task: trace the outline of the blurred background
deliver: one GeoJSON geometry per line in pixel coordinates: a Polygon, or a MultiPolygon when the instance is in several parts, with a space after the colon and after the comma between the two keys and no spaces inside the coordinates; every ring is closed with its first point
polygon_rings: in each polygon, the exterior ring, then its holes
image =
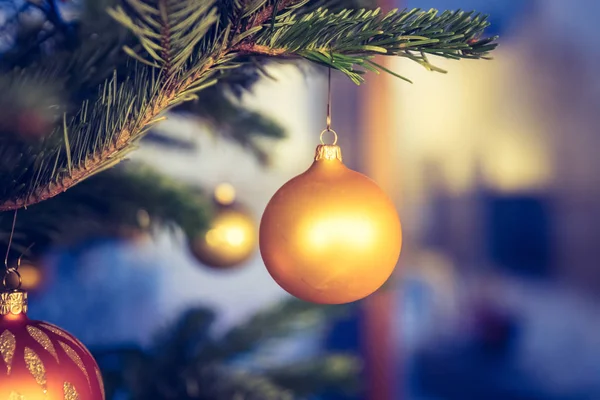
{"type": "MultiPolygon", "coordinates": [[[[492,62],[435,60],[448,74],[429,72],[409,61],[385,60],[386,66],[414,80],[412,86],[391,76],[371,75],[359,88],[341,76],[333,76],[333,128],[338,132],[346,164],[374,178],[396,202],[403,225],[404,244],[396,274],[382,290],[363,301],[344,307],[319,307],[293,301],[268,275],[256,248],[249,259],[230,269],[206,266],[177,233],[137,234],[128,238],[96,237],[78,245],[52,249],[29,273],[33,318],[50,321],[73,333],[93,351],[102,367],[110,399],[131,398],[131,391],[148,376],[170,378],[190,346],[200,343],[210,348],[199,362],[220,367],[206,371],[208,381],[216,382],[222,367],[253,375],[256,385],[275,385],[300,398],[390,400],[600,400],[600,264],[600,190],[597,119],[600,102],[600,46],[597,19],[600,3],[590,0],[381,0],[382,8],[472,9],[491,14],[491,34],[502,35],[492,62]],[[181,358],[164,359],[165,348],[181,358]],[[154,359],[155,371],[140,367],[154,359]]],[[[260,164],[254,155],[189,116],[173,116],[159,126],[155,140],[146,140],[132,156],[133,161],[151,163],[176,180],[211,191],[225,183],[231,184],[247,215],[257,224],[269,198],[283,183],[308,168],[325,121],[326,75],[307,74],[295,67],[270,65],[268,71],[275,79],[262,79],[241,101],[284,126],[286,138],[264,143],[270,162],[260,164]],[[163,146],[166,139],[183,146],[163,146]]]]}

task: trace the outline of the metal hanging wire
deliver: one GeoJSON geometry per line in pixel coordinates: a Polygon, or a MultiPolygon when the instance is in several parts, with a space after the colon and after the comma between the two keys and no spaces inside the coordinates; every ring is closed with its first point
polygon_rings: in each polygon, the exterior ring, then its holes
{"type": "Polygon", "coordinates": [[[21,261],[22,254],[17,263],[15,267],[9,267],[8,262],[10,252],[12,245],[17,218],[18,210],[15,210],[13,218],[11,231],[8,244],[4,262],[5,268],[4,277],[3,275],[2,284],[5,290],[19,290],[22,285],[22,277],[18,271],[21,261]],[[16,287],[10,287],[9,277],[14,274],[18,280],[16,287]]]}
{"type": "Polygon", "coordinates": [[[332,88],[331,87],[331,67],[328,67],[328,88],[327,99],[326,122],[326,128],[320,134],[320,141],[322,145],[325,145],[324,139],[324,134],[328,132],[333,134],[334,139],[332,145],[336,145],[338,138],[337,134],[331,127],[332,114],[331,109],[332,88]]]}

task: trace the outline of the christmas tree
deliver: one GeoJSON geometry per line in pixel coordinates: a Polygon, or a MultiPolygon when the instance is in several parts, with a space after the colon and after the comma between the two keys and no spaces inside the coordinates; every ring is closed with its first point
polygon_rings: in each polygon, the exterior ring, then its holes
{"type": "MultiPolygon", "coordinates": [[[[175,145],[152,129],[171,113],[190,113],[204,121],[217,133],[242,145],[264,162],[268,156],[257,137],[283,138],[284,129],[269,118],[245,108],[239,98],[261,79],[270,79],[266,66],[273,63],[322,66],[344,75],[357,84],[363,83],[365,72],[388,73],[410,82],[408,78],[381,65],[376,56],[405,57],[432,71],[443,72],[429,58],[485,59],[496,46],[495,37],[485,37],[486,17],[475,12],[403,10],[385,12],[358,1],[340,0],[92,0],[86,1],[18,0],[0,2],[3,14],[0,101],[3,117],[0,126],[0,236],[9,262],[21,256],[35,258],[54,245],[101,233],[115,235],[155,227],[179,226],[190,239],[206,229],[209,214],[207,202],[195,189],[173,181],[147,165],[117,165],[144,140],[159,140],[167,145],[175,145]],[[140,209],[149,217],[140,219],[140,209]]],[[[187,383],[174,380],[160,398],[234,398],[230,388],[246,385],[243,377],[228,377],[230,383],[217,383],[226,372],[212,366],[214,360],[227,359],[248,347],[223,349],[223,344],[210,343],[181,368],[201,382],[215,382],[214,388],[197,396],[179,393],[187,383]]],[[[210,320],[205,311],[189,314],[160,347],[183,346],[198,334],[210,320]]],[[[130,359],[152,361],[139,382],[155,382],[154,377],[175,365],[163,354],[151,355],[133,351],[130,359]]],[[[294,370],[265,373],[286,387],[294,388],[294,370]]],[[[286,398],[276,386],[247,384],[247,394],[259,387],[276,396],[268,397],[263,393],[250,398],[286,398]]],[[[327,366],[317,364],[297,368],[306,376],[327,366]]],[[[237,335],[252,344],[252,327],[247,325],[237,335]]],[[[147,385],[132,390],[137,398],[148,398],[147,385]]],[[[284,321],[291,311],[287,310],[274,320],[284,321]]],[[[306,71],[315,75],[321,71],[315,67],[306,71]]],[[[182,355],[178,348],[170,356],[182,355]]]]}

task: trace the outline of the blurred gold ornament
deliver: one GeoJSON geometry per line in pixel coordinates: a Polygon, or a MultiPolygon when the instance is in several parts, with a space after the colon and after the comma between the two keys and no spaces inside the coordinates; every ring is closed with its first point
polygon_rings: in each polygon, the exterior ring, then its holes
{"type": "Polygon", "coordinates": [[[21,276],[21,285],[22,289],[32,292],[39,288],[42,284],[44,279],[43,272],[41,268],[35,265],[29,263],[25,263],[19,266],[18,271],[21,276]]]}
{"type": "Polygon", "coordinates": [[[247,210],[235,201],[235,189],[230,184],[220,184],[215,191],[216,210],[209,229],[201,236],[193,240],[190,247],[193,254],[200,262],[208,266],[218,268],[229,268],[237,266],[248,260],[255,253],[257,242],[257,228],[255,220],[247,210]]]}
{"type": "Polygon", "coordinates": [[[366,297],[383,285],[393,272],[400,253],[402,238],[400,221],[393,203],[378,185],[367,177],[346,167],[342,161],[341,149],[334,145],[318,145],[314,163],[307,171],[291,180],[279,189],[268,204],[261,221],[259,238],[261,255],[270,274],[281,287],[298,298],[315,303],[336,304],[352,302],[366,297]]]}

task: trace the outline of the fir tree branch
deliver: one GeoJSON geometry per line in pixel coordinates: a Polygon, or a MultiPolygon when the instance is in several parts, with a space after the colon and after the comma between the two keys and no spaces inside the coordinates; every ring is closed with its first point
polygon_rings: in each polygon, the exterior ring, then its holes
{"type": "MultiPolygon", "coordinates": [[[[485,28],[489,25],[487,17],[474,12],[448,11],[438,15],[437,10],[421,11],[417,9],[400,11],[395,10],[383,15],[379,9],[371,10],[343,10],[334,14],[325,9],[319,9],[309,14],[301,16],[285,13],[276,17],[273,30],[266,24],[255,34],[248,36],[233,48],[243,54],[285,57],[300,57],[341,71],[358,84],[364,81],[362,75],[367,71],[381,70],[393,73],[371,60],[376,55],[399,56],[415,61],[432,71],[441,71],[429,63],[427,55],[432,55],[454,59],[469,58],[474,59],[487,58],[489,52],[496,47],[496,37],[482,38],[485,28]]],[[[392,74],[407,80],[398,74],[392,74]]]]}
{"type": "Polygon", "coordinates": [[[212,346],[208,346],[199,353],[198,358],[204,361],[238,356],[254,350],[262,343],[268,340],[287,336],[292,332],[297,332],[302,329],[313,328],[327,318],[336,318],[348,312],[350,306],[342,307],[319,306],[294,299],[282,303],[258,313],[244,323],[230,330],[212,346]],[[264,326],[269,326],[270,330],[265,330],[264,326]]]}
{"type": "MultiPolygon", "coordinates": [[[[27,248],[33,245],[27,255],[34,258],[44,253],[48,246],[75,244],[85,239],[103,235],[118,236],[126,236],[132,233],[149,231],[151,228],[180,227],[188,237],[194,237],[207,228],[210,215],[210,201],[199,194],[198,190],[176,182],[146,167],[139,165],[126,165],[122,168],[116,168],[97,175],[70,190],[44,202],[32,206],[20,211],[15,230],[15,237],[12,256],[16,257],[27,248]]],[[[12,225],[12,213],[1,213],[0,218],[0,251],[5,252],[12,225]]]]}
{"type": "Polygon", "coordinates": [[[356,392],[360,387],[360,381],[359,376],[362,366],[357,356],[346,354],[330,354],[318,358],[303,361],[287,366],[280,366],[270,369],[265,372],[265,376],[281,387],[288,389],[299,396],[306,396],[316,393],[322,393],[333,390],[348,393],[356,392]]]}
{"type": "MultiPolygon", "coordinates": [[[[163,66],[160,70],[145,67],[140,63],[132,65],[132,74],[120,84],[116,75],[104,83],[94,104],[85,101],[76,115],[64,126],[58,126],[41,144],[24,149],[28,156],[11,172],[21,174],[24,169],[29,177],[29,183],[23,184],[22,179],[8,180],[14,184],[0,189],[6,194],[0,198],[9,199],[0,204],[0,210],[9,210],[24,207],[53,197],[95,174],[115,165],[130,151],[134,149],[134,144],[153,125],[160,120],[159,115],[168,109],[188,99],[197,91],[216,83],[216,79],[210,79],[229,59],[225,57],[220,38],[209,38],[202,43],[202,57],[195,57],[192,51],[216,21],[214,8],[211,2],[203,2],[202,13],[194,12],[190,17],[190,2],[181,7],[181,2],[170,0],[173,18],[168,23],[177,25],[178,31],[172,35],[177,38],[177,42],[162,38],[160,34],[149,30],[135,30],[152,57],[163,66]],[[162,49],[161,54],[167,54],[158,42],[168,44],[171,59],[165,60],[153,49],[162,49]],[[68,168],[71,163],[76,168],[68,168]]],[[[153,26],[164,32],[163,26],[151,19],[158,17],[161,21],[170,16],[157,8],[162,2],[155,8],[143,7],[144,3],[136,0],[128,2],[152,14],[144,16],[148,28],[153,26]]],[[[132,29],[136,26],[131,18],[122,10],[115,10],[113,16],[132,29]]],[[[14,147],[1,146],[0,151],[14,152],[14,147]]]]}
{"type": "Polygon", "coordinates": [[[351,355],[322,353],[322,359],[290,364],[282,360],[282,365],[275,370],[256,361],[250,362],[259,375],[244,373],[235,363],[241,355],[256,350],[273,338],[285,339],[306,330],[311,331],[330,323],[341,310],[337,307],[322,306],[294,300],[290,300],[250,318],[247,322],[233,328],[222,337],[215,336],[213,326],[216,319],[215,311],[205,308],[195,308],[184,313],[173,326],[162,331],[150,351],[130,347],[111,349],[97,349],[94,353],[105,377],[107,391],[125,391],[134,399],[203,399],[228,400],[239,397],[246,399],[289,399],[320,395],[325,393],[350,392],[356,388],[357,375],[360,368],[359,360],[351,355]]]}
{"type": "Polygon", "coordinates": [[[285,136],[283,127],[274,120],[255,111],[247,109],[229,90],[221,85],[216,85],[199,93],[197,100],[187,102],[178,107],[177,111],[189,113],[200,118],[212,131],[225,138],[232,140],[252,152],[261,163],[268,164],[269,160],[269,153],[259,138],[279,139],[285,136]]]}
{"type": "MultiPolygon", "coordinates": [[[[5,186],[0,189],[0,212],[28,206],[53,197],[95,174],[115,165],[135,147],[135,143],[156,123],[162,119],[161,113],[194,97],[196,93],[212,85],[248,60],[248,56],[299,57],[340,70],[356,83],[362,82],[364,71],[386,70],[371,60],[377,54],[406,57],[434,70],[427,58],[427,54],[450,58],[484,58],[496,45],[493,38],[480,39],[488,23],[484,17],[471,13],[451,12],[393,11],[383,16],[379,10],[344,10],[334,13],[321,9],[306,14],[301,10],[307,1],[277,0],[260,0],[248,2],[234,2],[229,14],[219,15],[214,1],[178,0],[126,0],[127,7],[118,7],[110,11],[112,16],[131,31],[140,40],[140,49],[126,47],[126,51],[135,59],[125,80],[115,74],[102,85],[96,99],[84,100],[78,111],[67,113],[66,124],[61,124],[40,143],[19,147],[22,156],[10,172],[5,186]]],[[[0,151],[14,155],[16,149],[6,144],[0,151]]]]}
{"type": "MultiPolygon", "coordinates": [[[[33,165],[36,169],[28,186],[24,186],[16,181],[20,188],[17,199],[6,201],[0,205],[0,211],[10,210],[34,204],[53,197],[76,185],[83,180],[115,165],[134,149],[135,142],[143,136],[149,128],[161,120],[158,115],[181,102],[192,93],[214,84],[217,80],[209,80],[211,75],[210,70],[217,63],[211,57],[202,66],[174,88],[170,86],[170,81],[165,82],[161,73],[135,65],[131,77],[122,84],[118,85],[116,77],[108,81],[102,87],[98,102],[90,107],[86,101],[77,115],[67,124],[70,146],[66,148],[67,142],[56,138],[64,134],[64,128],[58,127],[43,143],[59,143],[41,152],[33,146],[25,150],[30,153],[33,165]],[[67,168],[69,155],[75,168],[71,169],[67,168]]],[[[10,150],[9,146],[0,146],[0,152],[10,150]]],[[[4,187],[4,191],[14,190],[16,187],[4,187]]],[[[27,165],[22,166],[27,172],[27,165]]]]}

